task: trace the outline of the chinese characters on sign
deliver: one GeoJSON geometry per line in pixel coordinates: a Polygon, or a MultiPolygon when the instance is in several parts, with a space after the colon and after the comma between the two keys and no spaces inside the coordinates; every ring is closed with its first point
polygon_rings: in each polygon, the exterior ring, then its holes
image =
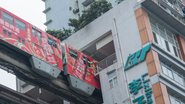
{"type": "Polygon", "coordinates": [[[143,48],[129,56],[128,56],[125,66],[125,71],[136,65],[145,60],[145,58],[151,47],[151,44],[146,45],[144,48],[143,48]]]}
{"type": "Polygon", "coordinates": [[[134,96],[134,99],[131,101],[135,104],[153,104],[152,95],[152,88],[150,87],[150,83],[149,83],[150,81],[148,77],[148,73],[145,74],[141,76],[142,77],[136,80],[134,80],[128,84],[129,88],[130,94],[134,96]],[[144,90],[144,94],[140,95],[137,93],[142,92],[142,88],[144,90]],[[136,96],[138,97],[135,97],[136,96]]]}

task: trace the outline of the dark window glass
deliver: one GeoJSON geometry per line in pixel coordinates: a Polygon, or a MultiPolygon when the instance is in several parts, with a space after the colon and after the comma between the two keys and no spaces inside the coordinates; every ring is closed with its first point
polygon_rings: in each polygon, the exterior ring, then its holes
{"type": "Polygon", "coordinates": [[[170,52],[169,45],[167,41],[165,39],[165,44],[168,51],[170,52]]]}
{"type": "Polygon", "coordinates": [[[16,24],[16,28],[17,27],[20,29],[25,31],[26,30],[26,26],[25,23],[20,21],[21,20],[16,19],[15,26],[16,24]]]}
{"type": "Polygon", "coordinates": [[[91,66],[91,62],[90,61],[87,57],[83,57],[83,60],[84,64],[88,66],[89,68],[91,66]]]}
{"type": "Polygon", "coordinates": [[[11,37],[12,35],[12,33],[10,32],[8,32],[8,36],[11,37]]]}
{"type": "Polygon", "coordinates": [[[7,30],[3,29],[3,34],[7,34],[7,30]]]}
{"type": "Polygon", "coordinates": [[[174,45],[173,48],[175,55],[176,56],[178,57],[177,49],[174,45]]]}
{"type": "Polygon", "coordinates": [[[69,49],[69,52],[70,56],[76,59],[78,58],[78,56],[77,52],[71,49],[69,49]]]}
{"type": "Polygon", "coordinates": [[[2,14],[2,18],[6,21],[11,24],[13,24],[13,17],[8,14],[4,12],[2,14]]]}
{"type": "Polygon", "coordinates": [[[33,36],[38,38],[40,41],[41,37],[41,32],[34,28],[32,28],[32,34],[33,36]]]}
{"type": "Polygon", "coordinates": [[[154,40],[157,44],[158,43],[157,36],[156,38],[156,34],[157,33],[153,32],[154,40]]]}
{"type": "Polygon", "coordinates": [[[48,44],[56,48],[57,48],[57,42],[54,40],[50,38],[48,38],[48,44]]]}

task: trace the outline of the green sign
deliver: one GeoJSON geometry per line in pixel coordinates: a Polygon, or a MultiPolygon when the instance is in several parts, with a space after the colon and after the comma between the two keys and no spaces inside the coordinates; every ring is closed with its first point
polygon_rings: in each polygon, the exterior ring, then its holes
{"type": "Polygon", "coordinates": [[[145,58],[151,47],[151,44],[146,45],[144,48],[143,48],[129,56],[128,56],[125,66],[125,71],[136,65],[145,60],[145,58]]]}
{"type": "Polygon", "coordinates": [[[152,88],[151,88],[149,83],[150,81],[151,80],[147,79],[148,74],[147,73],[143,75],[142,74],[141,78],[137,79],[138,80],[133,80],[132,82],[128,84],[130,93],[131,94],[134,96],[138,96],[136,97],[132,97],[135,98],[131,101],[135,104],[153,104],[152,93],[152,88]],[[140,90],[143,89],[144,89],[144,93],[143,95],[138,95],[139,92],[143,92],[143,91],[140,90]]]}

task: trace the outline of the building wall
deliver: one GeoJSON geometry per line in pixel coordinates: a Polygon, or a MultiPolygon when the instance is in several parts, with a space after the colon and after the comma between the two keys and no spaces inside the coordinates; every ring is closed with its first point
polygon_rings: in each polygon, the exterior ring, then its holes
{"type": "MultiPolygon", "coordinates": [[[[47,24],[45,24],[47,27],[47,29],[52,29],[59,30],[57,29],[67,28],[67,29],[71,27],[68,26],[69,20],[69,18],[76,18],[76,19],[82,14],[82,10],[83,11],[89,7],[89,6],[86,7],[81,4],[85,1],[87,0],[70,0],[66,1],[62,0],[47,0],[43,1],[45,2],[45,9],[50,8],[52,8],[46,12],[45,11],[46,17],[46,22],[50,20],[51,20],[53,21],[47,24]],[[77,9],[78,9],[79,9],[79,12],[75,13],[72,12],[77,9]]],[[[116,0],[106,0],[111,3],[113,7],[117,5],[117,4],[116,0]]]]}
{"type": "MultiPolygon", "coordinates": [[[[161,60],[166,61],[166,63],[176,66],[175,71],[178,71],[184,73],[184,69],[185,51],[185,39],[182,34],[175,34],[179,36],[177,37],[183,60],[176,58],[172,55],[165,51],[167,50],[161,48],[154,43],[154,38],[151,27],[149,14],[154,15],[150,12],[144,8],[135,0],[124,0],[121,4],[116,6],[112,9],[86,26],[74,34],[66,40],[64,42],[74,47],[83,51],[88,47],[95,43],[99,40],[103,38],[108,34],[112,34],[117,60],[117,62],[110,66],[104,69],[98,73],[100,78],[102,92],[104,104],[125,104],[132,101],[136,96],[132,95],[129,91],[128,84],[129,83],[138,78],[143,74],[148,72],[150,80],[150,85],[153,91],[152,96],[153,102],[157,104],[170,104],[170,94],[172,90],[182,97],[184,97],[185,93],[184,90],[184,86],[179,85],[170,78],[165,75],[164,74],[161,67],[161,60]],[[152,43],[152,48],[147,54],[145,61],[136,65],[129,70],[124,72],[124,66],[127,60],[128,56],[137,51],[143,48],[146,43],[152,43]],[[109,73],[115,70],[117,78],[117,84],[111,89],[108,74],[109,73]]],[[[176,31],[173,27],[166,23],[167,27],[169,27],[176,31]]],[[[138,95],[144,94],[144,92],[140,92],[138,95]]],[[[166,21],[161,20],[162,23],[166,21]]]]}
{"type": "Polygon", "coordinates": [[[45,8],[48,9],[46,8],[51,8],[48,12],[44,13],[46,14],[46,22],[50,20],[51,18],[52,22],[46,25],[47,27],[47,29],[62,29],[63,27],[67,28],[68,26],[68,21],[70,17],[74,17],[76,15],[72,15],[72,13],[69,9],[70,5],[74,5],[74,2],[73,4],[72,0],[67,1],[61,0],[55,0],[53,3],[53,0],[46,0],[45,3],[45,8]]]}
{"type": "MultiPolygon", "coordinates": [[[[106,35],[106,33],[110,32],[112,34],[117,58],[117,62],[107,68],[106,68],[99,72],[104,103],[105,104],[123,104],[132,100],[135,96],[129,93],[128,84],[129,83],[138,78],[144,73],[148,73],[150,80],[150,85],[153,91],[152,95],[153,103],[160,104],[170,104],[170,95],[172,92],[168,89],[172,89],[180,95],[184,96],[184,92],[178,88],[176,84],[172,84],[171,79],[163,75],[163,73],[160,60],[169,60],[165,63],[172,63],[178,66],[180,70],[184,73],[184,68],[180,65],[176,63],[183,63],[183,61],[178,59],[173,60],[174,56],[164,52],[167,50],[162,50],[158,47],[157,51],[153,45],[154,43],[154,38],[151,27],[149,14],[154,14],[150,12],[139,6],[136,0],[126,0],[117,6],[112,9],[77,32],[66,40],[63,41],[79,49],[84,50],[90,45],[106,35]],[[146,43],[152,43],[152,48],[148,53],[145,61],[133,67],[129,71],[124,71],[124,65],[129,55],[137,51],[143,47],[146,43]],[[108,77],[108,73],[115,69],[116,69],[116,73],[118,81],[117,86],[110,88],[109,78],[108,77]]],[[[183,35],[178,35],[178,41],[181,51],[182,57],[184,60],[184,39],[183,35]]],[[[166,23],[167,27],[173,28],[166,23]]],[[[142,91],[138,95],[144,94],[142,91]]],[[[163,24],[164,21],[161,20],[163,24]]]]}
{"type": "Polygon", "coordinates": [[[99,38],[104,37],[105,34],[109,32],[112,34],[115,48],[115,50],[117,57],[117,63],[114,64],[105,69],[100,72],[99,73],[101,83],[101,87],[103,96],[104,104],[116,104],[128,103],[129,99],[129,94],[127,86],[130,81],[140,76],[141,75],[137,73],[143,73],[147,72],[147,67],[146,62],[139,65],[127,73],[124,73],[124,69],[123,67],[126,62],[127,58],[129,54],[133,53],[142,48],[142,42],[140,38],[139,32],[135,15],[135,10],[137,7],[136,3],[137,4],[135,0],[126,0],[106,13],[105,14],[89,24],[74,34],[66,40],[64,42],[76,48],[83,50],[89,45],[93,43],[99,39],[99,38]],[[118,79],[118,85],[114,88],[111,89],[109,84],[108,79],[107,73],[115,69],[116,69],[116,71],[118,79]],[[141,69],[140,71],[136,71],[137,69],[141,69]]]}

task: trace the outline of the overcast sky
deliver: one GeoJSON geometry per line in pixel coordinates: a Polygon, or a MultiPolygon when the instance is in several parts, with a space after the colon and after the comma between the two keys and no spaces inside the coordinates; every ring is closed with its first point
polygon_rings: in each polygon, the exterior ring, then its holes
{"type": "MultiPolygon", "coordinates": [[[[45,21],[45,15],[41,12],[43,11],[45,7],[44,6],[44,2],[41,0],[0,0],[0,7],[2,7],[7,10],[15,14],[25,20],[29,22],[34,25],[43,30],[45,30],[46,27],[43,25],[45,21]]],[[[10,88],[15,89],[16,89],[16,81],[15,76],[8,73],[0,69],[0,84],[2,84],[10,88]]]]}
{"type": "Polygon", "coordinates": [[[45,6],[44,2],[41,0],[0,0],[0,6],[13,13],[27,21],[34,25],[43,30],[45,29],[45,26],[43,25],[45,21],[45,17],[44,13],[41,12],[44,10],[45,6]]]}

